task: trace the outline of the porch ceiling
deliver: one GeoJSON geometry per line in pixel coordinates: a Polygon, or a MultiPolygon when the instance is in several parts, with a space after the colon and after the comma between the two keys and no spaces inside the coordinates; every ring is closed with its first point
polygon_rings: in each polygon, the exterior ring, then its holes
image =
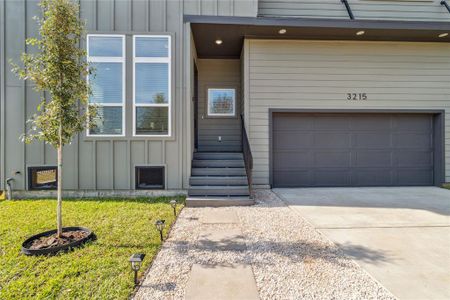
{"type": "Polygon", "coordinates": [[[373,41],[405,41],[450,43],[450,35],[441,38],[437,36],[443,33],[450,33],[450,22],[432,22],[400,21],[321,19],[277,18],[227,17],[196,16],[184,15],[184,21],[191,24],[193,34],[198,56],[202,58],[239,58],[244,38],[279,39],[302,39],[325,40],[350,40],[373,41]],[[286,29],[286,33],[282,35],[278,33],[280,29],[286,29]],[[214,42],[219,39],[223,41],[220,46],[214,42]],[[355,35],[359,31],[364,31],[364,35],[355,35]]]}

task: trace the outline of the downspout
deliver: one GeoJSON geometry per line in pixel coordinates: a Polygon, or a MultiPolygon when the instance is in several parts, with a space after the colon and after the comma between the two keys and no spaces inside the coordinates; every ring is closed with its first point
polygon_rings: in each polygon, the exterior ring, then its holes
{"type": "Polygon", "coordinates": [[[345,6],[348,14],[351,20],[354,20],[355,19],[353,13],[349,4],[347,0],[341,0],[341,1],[345,6]]]}
{"type": "Polygon", "coordinates": [[[12,177],[6,179],[6,199],[8,200],[12,200],[12,183],[14,180],[14,178],[10,178],[12,177]]]}
{"type": "Polygon", "coordinates": [[[443,0],[439,3],[444,6],[445,6],[449,13],[450,13],[450,7],[448,3],[444,0],[443,0]]]}

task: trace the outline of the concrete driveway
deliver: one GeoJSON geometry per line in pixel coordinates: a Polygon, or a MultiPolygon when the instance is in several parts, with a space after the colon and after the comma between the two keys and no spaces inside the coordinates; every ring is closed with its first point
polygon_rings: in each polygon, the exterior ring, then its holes
{"type": "Polygon", "coordinates": [[[275,193],[320,231],[340,246],[347,255],[351,257],[376,279],[400,299],[450,299],[450,191],[434,187],[402,187],[398,188],[313,188],[291,189],[274,189],[275,193]]]}

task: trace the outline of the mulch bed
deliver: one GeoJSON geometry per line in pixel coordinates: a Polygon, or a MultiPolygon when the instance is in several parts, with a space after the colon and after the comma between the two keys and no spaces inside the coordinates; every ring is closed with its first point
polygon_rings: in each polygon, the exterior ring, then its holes
{"type": "Polygon", "coordinates": [[[68,231],[62,233],[62,237],[58,237],[56,233],[49,236],[45,236],[40,238],[33,241],[29,248],[31,250],[35,250],[52,248],[69,244],[70,243],[78,241],[88,236],[89,232],[83,231],[68,231]]]}

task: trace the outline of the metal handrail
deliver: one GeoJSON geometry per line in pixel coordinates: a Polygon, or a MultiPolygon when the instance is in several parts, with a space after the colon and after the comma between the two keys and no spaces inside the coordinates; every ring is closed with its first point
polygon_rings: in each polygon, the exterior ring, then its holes
{"type": "Polygon", "coordinates": [[[341,1],[344,5],[346,9],[350,19],[352,20],[356,19],[354,17],[354,15],[350,6],[347,0],[341,0],[341,1]]]}
{"type": "Polygon", "coordinates": [[[241,123],[242,139],[242,143],[244,162],[247,175],[248,184],[250,197],[252,197],[252,178],[253,162],[253,158],[249,141],[245,126],[245,124],[243,116],[241,114],[241,123]]]}
{"type": "Polygon", "coordinates": [[[444,0],[439,3],[444,6],[445,6],[449,13],[450,13],[450,7],[448,3],[444,0]]]}

